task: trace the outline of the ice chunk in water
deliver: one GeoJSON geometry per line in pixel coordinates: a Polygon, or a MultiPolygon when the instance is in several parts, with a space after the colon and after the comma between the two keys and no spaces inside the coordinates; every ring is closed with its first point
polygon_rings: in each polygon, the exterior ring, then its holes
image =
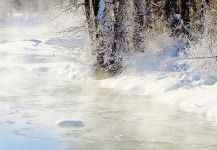
{"type": "Polygon", "coordinates": [[[83,127],[84,125],[82,121],[76,120],[66,120],[58,122],[57,121],[57,126],[62,127],[83,127]]]}

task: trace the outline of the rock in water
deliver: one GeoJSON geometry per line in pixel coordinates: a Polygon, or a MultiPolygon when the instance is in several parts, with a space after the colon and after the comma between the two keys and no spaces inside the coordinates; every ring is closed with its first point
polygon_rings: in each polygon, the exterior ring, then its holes
{"type": "Polygon", "coordinates": [[[57,126],[62,127],[83,127],[84,125],[82,121],[74,120],[65,120],[60,122],[59,123],[58,121],[57,126]]]}

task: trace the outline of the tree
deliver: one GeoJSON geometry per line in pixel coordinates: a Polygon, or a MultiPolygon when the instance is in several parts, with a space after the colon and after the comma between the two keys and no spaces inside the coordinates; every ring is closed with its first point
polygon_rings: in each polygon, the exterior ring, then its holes
{"type": "Polygon", "coordinates": [[[91,14],[91,5],[90,0],[85,0],[84,2],[85,12],[88,28],[88,29],[91,40],[95,40],[96,36],[95,38],[96,29],[95,31],[94,21],[95,22],[91,14]]]}
{"type": "Polygon", "coordinates": [[[197,20],[198,20],[197,23],[198,23],[197,26],[198,26],[197,29],[201,35],[204,31],[205,27],[204,25],[205,21],[205,14],[207,10],[209,4],[209,0],[201,0],[200,7],[200,9],[197,20]]]}
{"type": "Polygon", "coordinates": [[[129,51],[129,45],[130,41],[129,36],[130,17],[131,17],[130,11],[130,7],[131,5],[129,0],[115,0],[114,16],[114,34],[115,34],[114,38],[113,49],[114,51],[123,52],[129,51]]]}
{"type": "MultiPolygon", "coordinates": [[[[153,20],[152,16],[153,18],[152,14],[152,10],[153,12],[152,7],[152,0],[146,0],[146,5],[145,9],[146,13],[146,27],[148,28],[152,28],[152,25],[153,21],[152,18],[153,20]]],[[[141,7],[143,7],[142,5],[141,7]]]]}
{"type": "Polygon", "coordinates": [[[181,0],[181,18],[183,22],[183,27],[184,25],[183,29],[184,27],[183,31],[184,30],[183,32],[187,32],[187,33],[189,32],[185,31],[190,29],[190,1],[188,0],[181,0]]]}
{"type": "MultiPolygon", "coordinates": [[[[137,51],[144,51],[144,23],[145,25],[144,19],[145,15],[144,8],[144,4],[143,0],[135,0],[133,1],[135,13],[134,18],[134,36],[133,34],[134,49],[137,51]]],[[[147,19],[148,23],[147,21],[147,26],[151,27],[151,18],[148,18],[148,17],[152,17],[151,16],[150,12],[147,12],[147,19]]],[[[150,3],[146,4],[149,5],[149,4],[150,3]]]]}
{"type": "Polygon", "coordinates": [[[179,9],[178,0],[165,0],[165,4],[164,8],[165,12],[165,17],[166,19],[169,23],[171,30],[172,28],[173,35],[177,35],[177,32],[180,32],[176,30],[177,26],[179,23],[180,18],[181,16],[179,12],[180,12],[179,9]]]}
{"type": "Polygon", "coordinates": [[[85,0],[85,12],[88,24],[89,32],[91,35],[92,42],[94,42],[96,46],[95,47],[97,56],[96,67],[96,72],[101,74],[102,73],[115,74],[119,69],[120,71],[121,63],[118,53],[121,49],[125,49],[124,48],[122,41],[122,37],[123,32],[121,31],[122,23],[122,16],[124,15],[117,15],[117,13],[121,14],[122,5],[121,1],[119,1],[111,3],[107,3],[103,0],[94,0],[88,1],[90,0],[85,0]],[[90,16],[93,15],[93,17],[90,16]]]}
{"type": "Polygon", "coordinates": [[[145,29],[150,29],[155,28],[153,18],[157,20],[156,18],[164,15],[165,20],[167,21],[168,27],[172,32],[172,36],[178,36],[183,34],[191,35],[191,30],[190,30],[193,26],[197,26],[197,29],[202,30],[203,25],[197,23],[197,20],[200,20],[200,23],[204,21],[204,16],[208,6],[210,2],[209,0],[131,0],[84,0],[85,13],[87,20],[88,27],[90,38],[94,44],[97,57],[96,64],[96,68],[97,72],[106,72],[112,74],[116,74],[121,70],[122,66],[122,59],[120,54],[123,52],[126,52],[132,49],[138,52],[143,52],[145,45],[144,39],[145,29]],[[199,24],[201,26],[198,28],[199,24]]]}

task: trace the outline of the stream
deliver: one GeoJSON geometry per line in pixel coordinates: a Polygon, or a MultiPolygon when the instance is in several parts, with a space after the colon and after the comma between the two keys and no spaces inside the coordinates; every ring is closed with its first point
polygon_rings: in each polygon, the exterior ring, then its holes
{"type": "MultiPolygon", "coordinates": [[[[45,35],[41,28],[36,26],[22,27],[4,27],[0,29],[0,149],[3,150],[145,150],[208,150],[217,149],[217,127],[214,122],[208,120],[203,116],[193,114],[184,112],[173,107],[153,100],[151,96],[144,96],[128,93],[122,93],[114,89],[102,87],[96,82],[91,82],[91,78],[87,81],[74,78],[68,78],[63,71],[71,68],[72,74],[79,71],[80,65],[76,66],[75,58],[79,59],[79,52],[71,50],[70,53],[71,60],[67,55],[69,54],[68,50],[64,51],[64,47],[57,42],[65,41],[52,35],[45,35]]],[[[79,41],[79,37],[75,37],[75,41],[79,41]]]]}

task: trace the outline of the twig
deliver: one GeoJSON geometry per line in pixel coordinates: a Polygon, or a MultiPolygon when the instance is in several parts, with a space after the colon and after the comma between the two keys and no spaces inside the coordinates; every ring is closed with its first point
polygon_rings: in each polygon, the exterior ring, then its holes
{"type": "Polygon", "coordinates": [[[204,59],[215,59],[213,58],[217,59],[217,56],[210,56],[208,57],[197,57],[187,58],[189,57],[183,58],[179,58],[179,60],[191,60],[204,59]]]}

